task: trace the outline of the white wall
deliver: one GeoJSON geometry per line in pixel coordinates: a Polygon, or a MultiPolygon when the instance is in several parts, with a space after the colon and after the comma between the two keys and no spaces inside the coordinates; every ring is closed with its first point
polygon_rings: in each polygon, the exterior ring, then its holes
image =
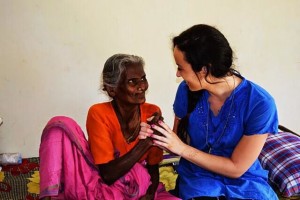
{"type": "Polygon", "coordinates": [[[23,157],[38,156],[38,152],[41,133],[47,121],[54,115],[67,115],[75,119],[85,131],[85,121],[88,108],[93,104],[107,99],[105,94],[99,91],[99,79],[103,64],[108,57],[116,53],[128,53],[142,56],[146,62],[146,70],[150,85],[147,100],[160,106],[167,123],[172,125],[173,119],[172,104],[179,81],[175,75],[176,71],[171,52],[171,38],[194,24],[205,23],[218,27],[228,39],[236,54],[236,65],[242,74],[267,89],[276,99],[281,124],[300,132],[300,125],[297,114],[300,110],[300,82],[298,81],[300,60],[300,0],[228,0],[224,1],[214,0],[142,0],[111,1],[97,0],[84,1],[76,0],[29,0],[25,1],[13,0],[0,0],[0,111],[0,116],[5,121],[0,128],[0,153],[9,152],[21,152],[23,157]]]}

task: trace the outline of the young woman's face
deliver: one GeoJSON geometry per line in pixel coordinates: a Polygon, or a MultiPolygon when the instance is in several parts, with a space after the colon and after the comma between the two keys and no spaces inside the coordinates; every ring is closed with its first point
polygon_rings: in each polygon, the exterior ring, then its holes
{"type": "Polygon", "coordinates": [[[148,88],[148,83],[146,77],[146,75],[142,66],[137,65],[133,65],[131,66],[127,66],[125,71],[123,72],[120,83],[116,90],[116,94],[114,98],[123,104],[140,104],[145,102],[146,101],[145,92],[148,88]]]}
{"type": "Polygon", "coordinates": [[[192,69],[192,66],[185,60],[184,53],[181,51],[176,47],[175,47],[173,51],[174,58],[177,65],[178,66],[176,74],[177,77],[182,77],[186,82],[188,86],[191,91],[197,91],[201,89],[202,89],[201,83],[200,82],[202,78],[197,75],[192,69]]]}

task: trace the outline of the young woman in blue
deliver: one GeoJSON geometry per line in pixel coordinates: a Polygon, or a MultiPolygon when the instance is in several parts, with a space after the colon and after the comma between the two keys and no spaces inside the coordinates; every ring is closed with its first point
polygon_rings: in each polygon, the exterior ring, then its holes
{"type": "Polygon", "coordinates": [[[222,33],[212,26],[201,24],[188,29],[173,39],[173,50],[174,58],[178,67],[176,76],[184,78],[183,82],[179,85],[173,107],[175,115],[173,131],[164,123],[160,121],[160,127],[155,125],[151,127],[145,123],[141,124],[140,138],[152,137],[155,144],[169,151],[181,156],[178,168],[179,177],[178,182],[179,196],[183,199],[244,199],[267,200],[278,200],[277,196],[267,182],[268,174],[259,163],[258,158],[268,135],[278,133],[278,119],[276,106],[273,98],[266,90],[241,76],[232,66],[232,51],[228,42],[222,33]],[[154,135],[152,129],[158,130],[164,136],[154,135]]]}

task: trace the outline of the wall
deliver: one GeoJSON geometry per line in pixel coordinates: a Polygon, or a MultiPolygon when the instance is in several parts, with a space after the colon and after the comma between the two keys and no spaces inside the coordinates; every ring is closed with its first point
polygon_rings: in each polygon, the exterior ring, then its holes
{"type": "Polygon", "coordinates": [[[228,39],[235,52],[237,69],[246,77],[266,88],[275,97],[279,113],[280,123],[300,133],[300,125],[298,121],[300,81],[298,81],[300,58],[300,12],[300,0],[255,0],[251,1],[243,0],[212,1],[198,0],[183,1],[179,0],[138,0],[116,1],[92,0],[88,1],[70,0],[48,0],[44,1],[34,0],[23,1],[15,0],[0,0],[0,7],[0,70],[0,115],[4,121],[0,129],[0,152],[21,152],[24,157],[37,156],[41,133],[48,120],[54,115],[67,115],[75,119],[85,131],[85,120],[88,108],[95,103],[107,100],[106,95],[99,90],[99,79],[103,64],[108,57],[116,53],[128,53],[142,56],[146,63],[146,71],[150,85],[146,100],[159,105],[162,109],[166,122],[172,126],[173,119],[172,104],[177,86],[180,81],[175,75],[176,69],[172,56],[171,45],[171,38],[190,26],[199,23],[205,23],[213,25],[220,29],[228,39]]]}

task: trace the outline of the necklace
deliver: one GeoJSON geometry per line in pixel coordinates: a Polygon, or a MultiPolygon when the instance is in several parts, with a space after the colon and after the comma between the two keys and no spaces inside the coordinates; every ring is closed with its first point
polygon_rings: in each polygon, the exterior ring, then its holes
{"type": "Polygon", "coordinates": [[[220,140],[223,136],[227,127],[231,113],[233,105],[235,94],[235,79],[233,75],[234,84],[234,88],[232,92],[232,97],[231,99],[229,111],[227,116],[226,119],[223,129],[220,135],[214,143],[212,144],[209,143],[208,132],[209,118],[210,110],[210,106],[208,102],[207,101],[208,105],[207,117],[206,126],[206,140],[205,142],[208,149],[207,153],[211,154],[211,152],[213,149],[215,144],[218,144],[220,140]]]}
{"type": "MultiPolygon", "coordinates": [[[[120,124],[122,133],[124,137],[124,138],[128,144],[132,142],[136,139],[137,134],[139,133],[141,120],[140,115],[140,108],[138,105],[138,122],[134,129],[134,130],[130,136],[128,137],[125,136],[126,130],[126,125],[123,119],[122,115],[116,102],[113,100],[111,102],[116,113],[120,124]]],[[[129,126],[127,127],[129,133],[130,133],[129,126]]]]}
{"type": "MultiPolygon", "coordinates": [[[[140,119],[139,122],[137,126],[136,126],[134,131],[131,135],[130,137],[126,138],[125,139],[128,144],[134,141],[137,135],[138,132],[139,134],[140,128],[140,119]]],[[[123,130],[122,131],[123,133],[123,130]]],[[[124,133],[123,134],[124,136],[124,133]]]]}

